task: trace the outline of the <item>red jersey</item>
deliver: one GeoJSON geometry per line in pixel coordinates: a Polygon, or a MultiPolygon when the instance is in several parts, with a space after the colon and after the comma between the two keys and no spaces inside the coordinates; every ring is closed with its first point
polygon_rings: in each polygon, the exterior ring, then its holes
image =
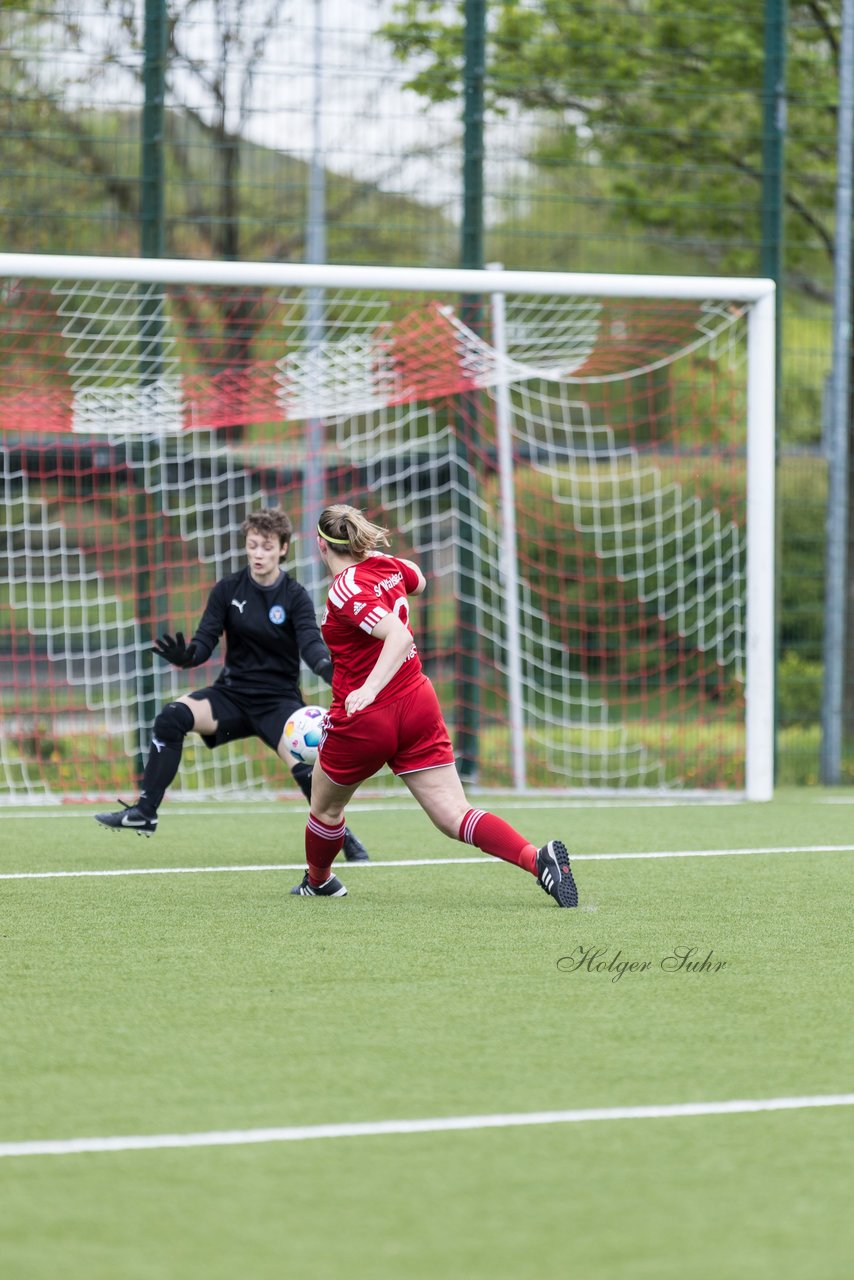
{"type": "MultiPolygon", "coordinates": [[[[334,664],[332,691],[333,700],[332,711],[341,711],[349,693],[363,685],[378,659],[382,644],[371,632],[388,613],[395,613],[411,632],[407,595],[417,587],[419,580],[417,573],[405,563],[390,555],[372,556],[338,574],[331,584],[321,624],[321,630],[334,664]]],[[[413,645],[402,665],[378,696],[373,706],[379,706],[394,700],[409,692],[425,678],[414,640],[413,645]]]]}

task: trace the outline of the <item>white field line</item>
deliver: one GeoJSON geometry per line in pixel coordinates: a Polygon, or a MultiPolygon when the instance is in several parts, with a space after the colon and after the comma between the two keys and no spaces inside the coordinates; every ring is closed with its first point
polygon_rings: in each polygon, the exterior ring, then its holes
{"type": "MultiPolygon", "coordinates": [[[[708,797],[654,798],[625,801],[618,797],[589,799],[557,797],[545,795],[508,799],[500,794],[490,793],[488,797],[495,809],[524,811],[546,807],[557,809],[636,809],[710,807],[740,807],[749,802],[742,799],[708,797]]],[[[200,818],[218,818],[222,816],[268,816],[305,818],[305,810],[297,799],[275,803],[250,801],[243,804],[207,806],[172,803],[168,809],[168,817],[189,816],[200,818]]],[[[1,816],[17,819],[91,819],[95,811],[63,805],[46,808],[34,803],[23,809],[0,802],[1,816]]],[[[378,798],[374,801],[355,801],[347,806],[347,813],[394,812],[420,812],[417,803],[404,798],[385,800],[378,798]]],[[[105,801],[101,805],[108,807],[115,802],[105,801]]],[[[469,795],[478,795],[474,789],[470,789],[469,795]]]]}
{"type": "Polygon", "coordinates": [[[850,1106],[854,1104],[854,1094],[830,1095],[625,1107],[400,1120],[174,1134],[116,1136],[0,1143],[0,1158],[52,1155],[69,1155],[177,1148],[216,1147],[343,1138],[389,1136],[591,1122],[680,1118],[850,1106]]]}
{"type": "MultiPolygon", "coordinates": [[[[122,868],[0,873],[0,881],[44,879],[200,874],[254,872],[305,871],[305,862],[281,864],[246,864],[173,867],[122,868]]],[[[610,852],[591,854],[572,854],[571,862],[617,860],[645,860],[683,858],[836,853],[854,852],[854,844],[789,847],[753,847],[737,849],[684,850],[644,852],[610,852]]],[[[471,857],[389,860],[360,863],[340,863],[349,875],[352,870],[377,871],[388,868],[405,868],[431,866],[481,865],[504,865],[499,858],[484,855],[471,857]]]]}

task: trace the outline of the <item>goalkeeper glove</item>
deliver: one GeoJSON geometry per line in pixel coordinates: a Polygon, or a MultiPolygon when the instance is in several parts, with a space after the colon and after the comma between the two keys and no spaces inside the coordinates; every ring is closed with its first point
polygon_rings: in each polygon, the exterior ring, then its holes
{"type": "Polygon", "coordinates": [[[315,668],[315,674],[317,675],[328,684],[332,685],[333,665],[331,658],[327,657],[315,668]]]}
{"type": "Polygon", "coordinates": [[[151,650],[170,663],[180,668],[190,668],[198,664],[200,660],[197,651],[197,645],[191,641],[189,645],[186,644],[183,633],[177,632],[174,640],[169,634],[165,634],[157,639],[151,650]]]}

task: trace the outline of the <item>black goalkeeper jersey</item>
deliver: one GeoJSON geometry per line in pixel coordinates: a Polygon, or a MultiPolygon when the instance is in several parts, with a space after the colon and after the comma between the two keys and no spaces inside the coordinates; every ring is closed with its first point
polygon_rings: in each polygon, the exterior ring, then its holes
{"type": "Polygon", "coordinates": [[[321,636],[312,602],[304,587],[284,573],[273,586],[263,587],[255,583],[248,567],[222,579],[212,589],[202,618],[193,638],[202,662],[207,661],[224,632],[227,648],[224,667],[214,683],[261,696],[277,696],[298,690],[301,658],[313,672],[328,660],[328,650],[321,636]]]}

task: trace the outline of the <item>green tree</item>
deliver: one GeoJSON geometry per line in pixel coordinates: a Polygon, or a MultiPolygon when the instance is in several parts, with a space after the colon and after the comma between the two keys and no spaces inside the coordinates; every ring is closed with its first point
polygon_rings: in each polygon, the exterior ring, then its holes
{"type": "MultiPolygon", "coordinates": [[[[496,114],[515,112],[538,126],[529,155],[536,169],[526,225],[530,248],[520,248],[526,265],[594,270],[698,270],[702,261],[714,273],[755,274],[759,267],[765,38],[764,5],[727,0],[510,0],[490,6],[485,89],[490,110],[496,114]],[[655,251],[642,266],[636,261],[640,241],[655,251]],[[545,238],[560,218],[562,235],[545,238]]],[[[785,207],[785,273],[789,295],[831,302],[834,244],[837,115],[841,0],[788,0],[785,207]]],[[[400,60],[413,68],[408,86],[432,103],[461,98],[464,7],[462,0],[398,0],[395,19],[382,30],[400,60]]],[[[854,734],[854,506],[849,504],[849,615],[845,723],[854,734]]],[[[499,246],[508,228],[492,227],[492,245],[499,246]]],[[[820,424],[820,412],[808,414],[814,433],[820,424]]],[[[854,447],[849,488],[854,494],[854,447]]]]}
{"type": "MultiPolygon", "coordinates": [[[[142,98],[143,5],[125,0],[101,0],[101,6],[80,6],[80,17],[55,2],[7,5],[0,0],[0,136],[3,140],[4,199],[0,211],[0,232],[6,247],[33,251],[101,253],[107,244],[119,254],[138,254],[140,106],[142,98]]],[[[164,137],[166,156],[166,252],[169,256],[285,260],[304,256],[306,179],[305,135],[295,128],[275,150],[251,141],[249,125],[270,111],[272,78],[283,75],[280,35],[301,11],[293,0],[166,0],[168,35],[164,137]]],[[[327,209],[329,252],[333,260],[412,262],[422,242],[443,263],[453,261],[457,237],[442,214],[407,197],[391,195],[400,166],[410,157],[391,157],[367,181],[328,172],[327,209]]]]}
{"type": "MultiPolygon", "coordinates": [[[[683,6],[664,0],[509,0],[490,7],[486,91],[491,110],[500,113],[515,108],[542,125],[532,158],[546,171],[586,173],[608,204],[614,219],[705,254],[712,269],[747,273],[757,271],[763,104],[764,21],[761,5],[745,6],[738,0],[691,0],[683,6]]],[[[789,107],[786,196],[786,264],[791,284],[827,299],[833,244],[836,97],[840,0],[789,0],[788,63],[789,107]]],[[[433,103],[460,97],[463,51],[463,5],[431,0],[400,0],[397,19],[382,29],[400,59],[414,66],[408,86],[433,103]]]]}

